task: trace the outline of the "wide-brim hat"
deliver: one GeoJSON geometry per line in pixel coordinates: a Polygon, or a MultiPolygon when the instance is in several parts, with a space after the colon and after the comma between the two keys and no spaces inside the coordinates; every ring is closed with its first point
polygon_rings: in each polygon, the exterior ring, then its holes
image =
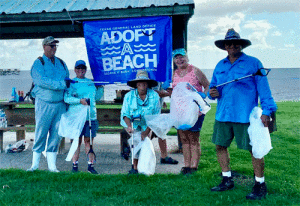
{"type": "Polygon", "coordinates": [[[239,34],[238,34],[233,28],[228,30],[225,36],[225,39],[223,40],[219,40],[215,41],[215,45],[219,48],[223,50],[227,50],[225,48],[225,44],[228,43],[235,42],[241,45],[243,49],[251,45],[251,41],[247,39],[241,39],[239,34]]]}
{"type": "Polygon", "coordinates": [[[158,82],[154,80],[149,79],[148,72],[143,70],[138,70],[136,76],[137,77],[133,80],[127,82],[127,85],[134,88],[137,88],[136,84],[138,83],[136,82],[147,82],[148,84],[148,88],[150,88],[154,87],[158,85],[158,82]]]}

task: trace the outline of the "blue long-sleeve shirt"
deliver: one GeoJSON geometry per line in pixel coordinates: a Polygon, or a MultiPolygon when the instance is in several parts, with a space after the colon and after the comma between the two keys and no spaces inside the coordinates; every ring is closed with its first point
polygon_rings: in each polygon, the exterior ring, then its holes
{"type": "MultiPolygon", "coordinates": [[[[71,83],[69,88],[66,91],[64,97],[64,101],[69,104],[69,106],[68,111],[76,113],[78,108],[77,106],[81,104],[80,100],[84,98],[88,98],[90,99],[91,113],[91,120],[96,120],[97,118],[97,114],[95,97],[96,93],[96,88],[93,81],[89,79],[85,78],[84,79],[74,78],[73,80],[77,82],[78,83],[71,83]]],[[[103,93],[103,87],[100,87],[101,95],[102,97],[103,93]]],[[[89,120],[89,112],[87,115],[87,120],[89,120]]]]}
{"type": "Polygon", "coordinates": [[[42,99],[47,102],[58,102],[63,101],[64,97],[64,90],[66,89],[66,85],[64,79],[69,76],[69,72],[67,66],[62,65],[61,61],[55,57],[55,63],[53,64],[49,58],[44,55],[42,57],[44,61],[44,66],[39,59],[35,60],[31,69],[31,75],[35,86],[32,92],[33,97],[42,99]]]}
{"type": "MultiPolygon", "coordinates": [[[[258,105],[258,97],[260,100],[261,106],[263,110],[263,115],[268,115],[277,110],[277,107],[272,96],[268,81],[266,76],[257,75],[252,77],[247,78],[218,87],[218,91],[220,95],[217,99],[218,103],[217,105],[216,120],[223,122],[228,122],[249,123],[249,117],[253,108],[258,105]]],[[[220,84],[255,73],[261,68],[263,68],[262,63],[257,58],[249,56],[243,53],[232,65],[228,58],[223,59],[216,65],[210,85],[211,88],[220,84]]],[[[214,99],[208,94],[209,99],[214,99]]]]}
{"type": "Polygon", "coordinates": [[[120,122],[123,127],[127,127],[126,122],[125,124],[124,118],[126,115],[130,120],[132,116],[135,117],[140,115],[141,117],[141,121],[134,121],[133,124],[133,129],[137,129],[139,126],[142,131],[146,131],[147,125],[144,116],[147,115],[153,115],[158,114],[161,112],[160,101],[159,103],[160,99],[159,96],[154,90],[150,89],[147,90],[147,96],[145,100],[140,99],[138,93],[137,89],[134,89],[129,92],[125,95],[121,112],[121,122],[120,122]]]}

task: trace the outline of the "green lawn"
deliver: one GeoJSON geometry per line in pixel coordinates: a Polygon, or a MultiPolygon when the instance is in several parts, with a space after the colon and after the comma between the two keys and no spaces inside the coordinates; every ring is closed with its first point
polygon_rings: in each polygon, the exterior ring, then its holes
{"type": "Polygon", "coordinates": [[[278,102],[277,123],[278,131],[271,134],[273,148],[266,158],[266,180],[269,193],[266,200],[258,201],[249,201],[244,198],[251,190],[253,183],[253,173],[250,156],[248,152],[237,149],[235,143],[229,148],[232,169],[241,175],[235,179],[235,190],[218,193],[210,192],[210,188],[220,183],[220,169],[216,159],[215,149],[211,141],[212,130],[216,106],[212,103],[212,109],[206,116],[201,135],[202,155],[198,172],[190,176],[186,176],[170,174],[158,174],[148,177],[142,175],[136,176],[129,176],[125,174],[113,175],[100,175],[96,176],[85,173],[73,174],[69,172],[53,173],[45,171],[39,171],[32,173],[14,169],[0,170],[0,205],[115,205],[223,205],[271,205],[300,205],[300,163],[299,159],[300,155],[300,102],[278,102]]]}

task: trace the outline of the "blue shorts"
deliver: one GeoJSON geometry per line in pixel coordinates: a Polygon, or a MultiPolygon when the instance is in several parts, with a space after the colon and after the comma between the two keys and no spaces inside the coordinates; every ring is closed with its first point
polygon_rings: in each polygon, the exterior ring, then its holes
{"type": "Polygon", "coordinates": [[[201,130],[205,115],[203,114],[200,116],[199,116],[197,121],[193,127],[189,129],[188,130],[188,131],[199,132],[201,130]]]}
{"type": "MultiPolygon", "coordinates": [[[[86,121],[85,123],[82,131],[80,137],[84,136],[85,137],[90,137],[89,122],[90,121],[86,121]]],[[[92,138],[94,138],[96,135],[98,128],[98,121],[96,120],[92,120],[91,123],[92,138]]]]}

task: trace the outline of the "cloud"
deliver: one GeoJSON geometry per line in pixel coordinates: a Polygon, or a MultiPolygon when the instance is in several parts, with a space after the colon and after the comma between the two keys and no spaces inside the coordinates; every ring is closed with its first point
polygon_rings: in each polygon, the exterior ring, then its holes
{"type": "Polygon", "coordinates": [[[282,36],[282,33],[280,31],[276,31],[271,34],[273,36],[282,36]]]}
{"type": "Polygon", "coordinates": [[[218,20],[214,22],[207,25],[207,27],[210,33],[213,34],[218,34],[223,35],[227,32],[228,28],[234,28],[238,33],[240,30],[240,25],[243,20],[244,20],[245,16],[243,13],[238,12],[231,15],[226,15],[225,17],[221,17],[217,19],[218,20]]]}
{"type": "Polygon", "coordinates": [[[294,48],[296,46],[293,44],[285,44],[284,46],[287,48],[294,48]]]}
{"type": "Polygon", "coordinates": [[[252,21],[247,21],[243,27],[252,31],[250,35],[247,37],[253,41],[255,46],[255,47],[259,47],[263,49],[269,48],[273,48],[271,46],[267,44],[267,40],[266,40],[269,34],[269,30],[275,27],[266,20],[250,20],[252,21]]]}
{"type": "Polygon", "coordinates": [[[195,4],[195,12],[199,12],[199,14],[206,16],[223,16],[229,13],[234,13],[238,11],[249,14],[255,14],[265,12],[270,13],[293,12],[300,12],[300,1],[298,0],[259,0],[224,0],[194,0],[195,4]]]}

